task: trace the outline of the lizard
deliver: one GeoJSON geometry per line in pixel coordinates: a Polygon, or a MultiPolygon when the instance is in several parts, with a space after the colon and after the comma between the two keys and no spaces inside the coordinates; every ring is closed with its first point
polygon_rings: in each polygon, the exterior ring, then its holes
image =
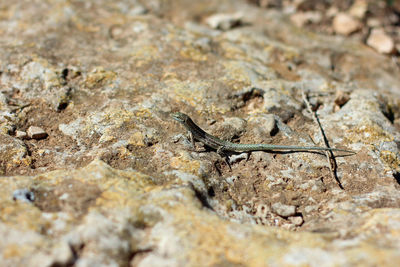
{"type": "Polygon", "coordinates": [[[193,122],[193,120],[187,115],[183,113],[179,112],[174,112],[176,113],[171,113],[171,117],[175,120],[182,124],[187,129],[189,134],[189,138],[194,148],[194,141],[196,140],[202,143],[206,146],[216,150],[218,154],[226,156],[225,152],[231,152],[238,153],[242,152],[263,151],[267,151],[280,150],[305,152],[310,151],[333,151],[344,152],[352,154],[356,154],[356,152],[349,150],[334,148],[327,147],[309,146],[301,146],[262,144],[264,143],[256,144],[241,144],[235,143],[228,141],[223,140],[206,132],[193,122]]]}

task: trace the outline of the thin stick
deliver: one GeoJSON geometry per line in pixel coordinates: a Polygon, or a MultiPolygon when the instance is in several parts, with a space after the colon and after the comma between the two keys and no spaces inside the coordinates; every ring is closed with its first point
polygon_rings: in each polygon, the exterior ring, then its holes
{"type": "MultiPolygon", "coordinates": [[[[339,188],[343,190],[344,188],[341,183],[337,175],[337,163],[335,159],[335,157],[332,151],[325,151],[325,153],[332,178],[333,179],[335,180],[339,187],[339,188]]],[[[310,104],[305,94],[303,88],[301,91],[303,100],[305,103],[309,112],[313,115],[313,119],[315,123],[319,126],[321,135],[324,141],[325,145],[329,148],[329,143],[328,139],[327,139],[323,129],[316,112],[313,112],[310,104]]]]}

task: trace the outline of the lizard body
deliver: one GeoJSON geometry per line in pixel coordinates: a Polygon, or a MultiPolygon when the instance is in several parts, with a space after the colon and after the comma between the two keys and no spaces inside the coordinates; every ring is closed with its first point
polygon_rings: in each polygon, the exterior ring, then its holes
{"type": "Polygon", "coordinates": [[[179,112],[171,113],[171,117],[175,120],[179,122],[188,130],[189,134],[192,144],[194,144],[194,140],[196,140],[211,148],[216,149],[219,154],[223,154],[223,152],[241,152],[264,151],[278,150],[297,151],[336,151],[349,153],[354,154],[356,153],[354,151],[334,148],[325,147],[309,146],[286,146],[282,145],[260,144],[240,144],[234,143],[220,139],[219,138],[209,134],[196,125],[191,118],[187,115],[183,113],[179,112]]]}

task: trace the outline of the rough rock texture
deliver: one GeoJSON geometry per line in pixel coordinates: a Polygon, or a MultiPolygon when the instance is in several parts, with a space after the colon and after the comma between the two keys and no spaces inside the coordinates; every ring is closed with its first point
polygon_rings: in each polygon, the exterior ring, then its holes
{"type": "Polygon", "coordinates": [[[400,258],[400,91],[399,68],[388,58],[357,42],[338,36],[332,37],[314,34],[294,26],[288,17],[278,12],[263,10],[239,0],[209,1],[5,1],[0,4],[0,171],[0,265],[6,266],[396,266],[400,258]],[[355,155],[335,158],[337,168],[331,171],[324,153],[293,153],[255,152],[250,155],[231,155],[231,169],[219,155],[198,145],[193,152],[182,126],[170,119],[169,113],[178,110],[188,114],[207,131],[226,139],[244,143],[262,142],[285,145],[325,145],[319,129],[304,103],[304,94],[316,111],[331,146],[357,151],[355,155]],[[239,14],[241,23],[222,30],[209,28],[205,19],[218,14],[239,14]],[[49,136],[39,140],[18,138],[17,131],[26,131],[31,125],[44,129],[49,136]]]}

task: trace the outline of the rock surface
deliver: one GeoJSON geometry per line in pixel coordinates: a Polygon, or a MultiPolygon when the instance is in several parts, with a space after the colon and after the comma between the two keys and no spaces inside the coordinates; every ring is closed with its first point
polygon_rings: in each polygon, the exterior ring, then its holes
{"type": "Polygon", "coordinates": [[[357,41],[340,36],[318,35],[292,25],[287,14],[258,8],[245,1],[104,1],[5,1],[1,5],[0,22],[0,168],[0,266],[200,266],[395,266],[400,258],[400,92],[399,67],[389,58],[376,52],[357,41]],[[355,155],[335,158],[336,166],[332,172],[324,153],[296,153],[254,152],[249,156],[233,154],[232,170],[216,152],[202,148],[198,143],[193,151],[183,128],[169,117],[172,111],[186,112],[205,130],[223,138],[242,143],[262,142],[283,145],[325,145],[319,129],[305,105],[303,94],[315,110],[331,146],[357,151],[355,155]],[[209,27],[205,20],[212,14],[240,14],[242,23],[222,30],[209,27]],[[46,139],[18,139],[16,131],[27,131],[31,125],[40,125],[48,135],[46,139]]]}

